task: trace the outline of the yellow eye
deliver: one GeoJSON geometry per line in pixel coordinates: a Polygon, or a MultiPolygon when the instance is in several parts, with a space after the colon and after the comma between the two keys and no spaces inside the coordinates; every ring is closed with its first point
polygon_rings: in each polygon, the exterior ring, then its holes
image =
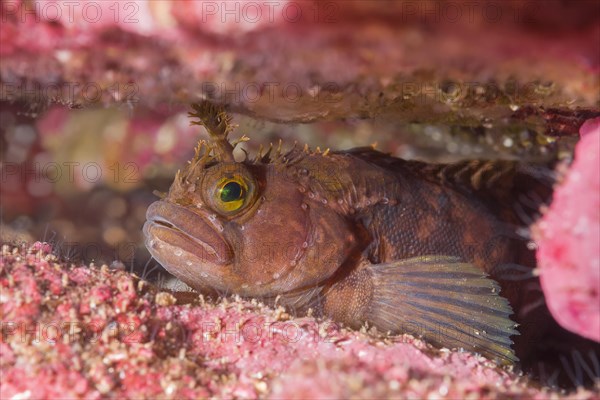
{"type": "Polygon", "coordinates": [[[202,177],[201,186],[201,194],[203,203],[208,205],[215,212],[228,219],[238,218],[245,215],[246,211],[251,210],[256,203],[258,194],[257,187],[258,184],[255,177],[247,167],[241,163],[224,163],[213,166],[207,169],[202,177]]]}
{"type": "Polygon", "coordinates": [[[231,178],[229,177],[221,180],[217,186],[216,196],[217,198],[217,202],[222,210],[226,212],[232,212],[238,210],[244,205],[248,192],[248,187],[244,180],[235,177],[231,178]]]}

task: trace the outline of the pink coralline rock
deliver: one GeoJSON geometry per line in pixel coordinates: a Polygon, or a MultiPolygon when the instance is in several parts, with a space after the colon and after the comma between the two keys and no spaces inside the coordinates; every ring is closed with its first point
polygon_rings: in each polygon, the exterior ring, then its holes
{"type": "Polygon", "coordinates": [[[202,97],[228,104],[242,113],[279,121],[306,122],[327,119],[386,116],[388,111],[401,121],[503,124],[506,118],[541,125],[546,117],[564,112],[571,118],[576,107],[594,109],[598,99],[600,56],[598,50],[599,16],[597,2],[585,0],[566,5],[556,1],[545,3],[522,0],[499,2],[494,0],[474,1],[322,1],[318,0],[242,1],[185,0],[115,1],[6,0],[0,3],[2,22],[0,26],[0,98],[40,103],[55,102],[75,107],[129,103],[132,86],[145,107],[176,103],[185,105],[202,97]],[[90,102],[90,84],[102,92],[90,102]],[[61,91],[55,96],[46,95],[49,88],[61,91]]]}
{"type": "Polygon", "coordinates": [[[539,248],[537,255],[540,271],[540,280],[548,306],[554,317],[562,326],[587,338],[600,342],[600,117],[585,123],[580,129],[581,139],[576,147],[575,160],[556,189],[549,209],[534,230],[539,248]]]}
{"type": "Polygon", "coordinates": [[[13,247],[3,244],[0,262],[0,313],[2,320],[0,343],[0,398],[210,398],[477,398],[567,398],[590,399],[598,394],[582,389],[570,395],[540,388],[511,371],[500,368],[490,361],[470,353],[437,350],[410,336],[387,337],[343,329],[330,322],[307,317],[294,319],[282,309],[272,309],[253,301],[234,299],[206,302],[198,296],[194,303],[178,304],[181,300],[123,271],[60,262],[47,244],[38,242],[30,246],[13,247]]]}

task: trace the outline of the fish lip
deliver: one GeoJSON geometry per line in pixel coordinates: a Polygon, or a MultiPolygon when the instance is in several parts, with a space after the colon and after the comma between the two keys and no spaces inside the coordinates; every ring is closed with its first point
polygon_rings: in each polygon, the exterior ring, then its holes
{"type": "Polygon", "coordinates": [[[231,247],[204,213],[196,213],[183,206],[164,200],[159,200],[149,206],[146,213],[146,221],[143,228],[144,234],[148,240],[157,237],[173,246],[182,248],[190,253],[190,245],[199,246],[204,250],[202,254],[207,261],[219,264],[226,264],[232,262],[233,254],[231,247]]]}

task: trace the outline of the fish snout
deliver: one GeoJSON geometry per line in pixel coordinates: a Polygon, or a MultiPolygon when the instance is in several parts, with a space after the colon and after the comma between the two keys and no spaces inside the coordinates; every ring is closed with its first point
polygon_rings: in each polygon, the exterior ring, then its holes
{"type": "Polygon", "coordinates": [[[149,206],[146,213],[146,220],[143,229],[148,249],[159,262],[168,269],[170,263],[177,262],[172,258],[183,257],[183,251],[197,260],[196,262],[222,265],[231,263],[233,259],[233,252],[231,247],[225,239],[223,235],[224,228],[218,220],[212,219],[207,215],[195,212],[186,207],[160,199],[149,206]]]}

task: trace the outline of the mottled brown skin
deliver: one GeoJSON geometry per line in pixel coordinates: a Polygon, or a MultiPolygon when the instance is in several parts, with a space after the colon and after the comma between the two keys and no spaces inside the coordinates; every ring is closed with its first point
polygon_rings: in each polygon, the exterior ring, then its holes
{"type": "Polygon", "coordinates": [[[166,198],[153,204],[148,211],[148,222],[145,227],[148,246],[155,258],[192,288],[202,291],[211,288],[221,292],[261,298],[279,297],[279,301],[298,310],[310,308],[356,328],[367,320],[373,280],[367,266],[416,256],[440,254],[459,257],[487,271],[499,263],[515,261],[514,241],[505,235],[506,227],[475,197],[426,179],[419,173],[420,163],[402,161],[367,148],[354,151],[322,154],[296,150],[264,162],[220,163],[201,169],[184,171],[185,177],[176,181],[166,198]],[[226,216],[212,209],[206,196],[215,178],[230,173],[242,174],[256,181],[255,199],[238,214],[226,216]],[[157,215],[196,239],[192,240],[161,224],[156,223],[157,215]],[[198,245],[195,241],[207,243],[214,251],[198,245]]]}
{"type": "MultiPolygon", "coordinates": [[[[335,204],[335,212],[343,215],[349,220],[356,231],[363,231],[360,257],[348,271],[360,271],[361,260],[369,260],[364,265],[375,264],[425,255],[442,254],[456,257],[471,262],[489,274],[494,276],[494,267],[500,264],[526,262],[531,263],[532,258],[523,257],[525,242],[515,234],[517,219],[514,215],[510,223],[497,217],[502,212],[499,207],[483,201],[476,195],[477,189],[472,187],[471,183],[462,185],[458,182],[444,182],[439,173],[444,166],[440,165],[435,168],[421,162],[400,160],[369,149],[356,149],[348,152],[335,153],[325,158],[317,155],[307,157],[299,164],[299,168],[307,168],[312,164],[340,179],[340,187],[346,187],[343,193],[332,191],[320,197],[335,204]]],[[[332,283],[329,297],[339,297],[340,308],[346,302],[347,294],[336,294],[337,287],[342,286],[344,280],[361,282],[353,285],[364,285],[364,297],[368,297],[368,279],[363,273],[359,280],[351,278],[359,272],[350,273],[339,271],[340,275],[348,275],[332,283]]],[[[479,161],[456,164],[467,170],[477,170],[489,164],[479,161]]],[[[318,184],[304,183],[299,185],[319,191],[318,184]]],[[[504,162],[505,166],[517,167],[516,163],[504,162]]],[[[518,303],[518,298],[509,298],[511,304],[518,303]]],[[[356,321],[346,320],[349,325],[356,325],[356,321]]],[[[336,300],[328,298],[327,303],[333,304],[336,300]]],[[[319,180],[318,171],[313,180],[319,180]]]]}

